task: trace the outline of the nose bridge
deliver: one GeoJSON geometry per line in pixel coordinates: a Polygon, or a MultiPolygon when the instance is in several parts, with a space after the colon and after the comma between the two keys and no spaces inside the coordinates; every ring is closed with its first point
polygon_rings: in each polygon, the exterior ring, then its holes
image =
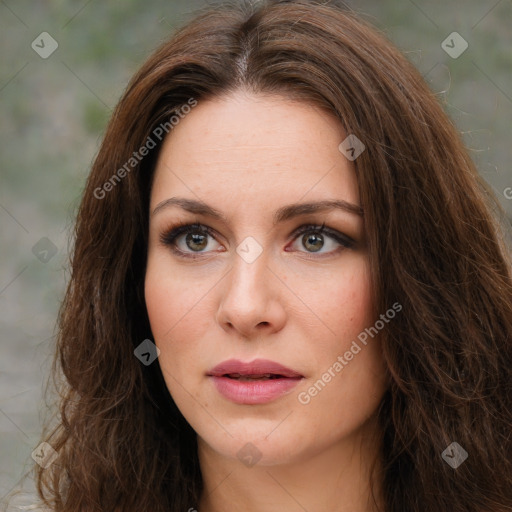
{"type": "Polygon", "coordinates": [[[229,279],[229,294],[233,294],[236,298],[239,304],[248,303],[252,301],[256,303],[264,300],[268,292],[269,280],[269,271],[267,267],[268,261],[268,251],[263,251],[263,246],[257,255],[257,248],[249,241],[243,241],[237,248],[232,268],[229,279]]]}
{"type": "Polygon", "coordinates": [[[232,328],[247,336],[263,327],[268,329],[277,330],[281,328],[285,319],[285,314],[283,306],[279,301],[278,292],[272,274],[267,267],[268,263],[268,252],[258,248],[252,240],[246,240],[237,247],[237,252],[234,256],[233,266],[228,276],[219,305],[218,316],[219,323],[225,328],[232,328]]]}

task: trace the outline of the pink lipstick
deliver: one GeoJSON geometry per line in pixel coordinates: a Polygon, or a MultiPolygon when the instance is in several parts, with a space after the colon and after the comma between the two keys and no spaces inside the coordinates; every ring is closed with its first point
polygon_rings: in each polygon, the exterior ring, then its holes
{"type": "Polygon", "coordinates": [[[239,404],[262,404],[270,402],[291,391],[304,377],[297,372],[278,363],[262,359],[257,359],[250,362],[244,362],[234,359],[230,359],[219,364],[210,370],[207,375],[211,377],[219,393],[229,400],[239,404]]]}

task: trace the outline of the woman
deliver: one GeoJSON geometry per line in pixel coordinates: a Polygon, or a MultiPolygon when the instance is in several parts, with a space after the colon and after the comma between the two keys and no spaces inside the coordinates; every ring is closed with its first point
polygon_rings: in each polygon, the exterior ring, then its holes
{"type": "Polygon", "coordinates": [[[512,284],[510,260],[492,212],[495,205],[450,122],[417,71],[379,34],[334,4],[302,0],[216,6],[199,15],[153,54],[131,81],[112,118],[87,183],[77,221],[71,281],[62,307],[55,370],[63,373],[60,422],[45,432],[37,475],[40,495],[53,511],[320,511],[512,511],[512,284]]]}

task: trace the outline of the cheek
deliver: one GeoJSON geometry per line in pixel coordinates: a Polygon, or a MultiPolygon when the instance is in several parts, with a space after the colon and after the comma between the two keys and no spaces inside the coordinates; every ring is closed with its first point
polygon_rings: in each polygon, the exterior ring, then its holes
{"type": "MultiPolygon", "coordinates": [[[[366,345],[359,340],[360,335],[364,336],[365,330],[372,328],[378,318],[374,307],[369,267],[367,259],[350,267],[350,272],[330,287],[332,301],[325,301],[325,314],[329,321],[329,326],[337,335],[329,337],[329,342],[322,354],[321,368],[326,370],[332,367],[341,355],[343,368],[328,384],[329,388],[319,393],[318,399],[313,407],[317,408],[320,417],[325,410],[338,411],[332,413],[340,430],[353,428],[358,421],[363,421],[374,412],[380,401],[387,386],[386,381],[385,363],[382,356],[379,335],[367,337],[366,345]],[[335,302],[337,307],[332,307],[335,302]]],[[[325,380],[329,379],[330,375],[322,374],[325,380]]]]}
{"type": "Polygon", "coordinates": [[[321,281],[322,285],[315,288],[314,294],[310,294],[311,300],[309,305],[326,326],[325,347],[329,353],[341,351],[366,328],[373,324],[375,316],[368,259],[360,255],[356,255],[352,258],[348,258],[345,264],[336,273],[332,273],[321,281]]]}
{"type": "Polygon", "coordinates": [[[201,300],[207,286],[201,278],[197,278],[191,281],[184,272],[172,268],[166,258],[155,254],[154,257],[149,256],[145,280],[145,301],[154,337],[158,340],[162,340],[172,337],[185,328],[189,329],[194,326],[196,322],[191,322],[190,317],[198,315],[205,303],[201,300]]]}
{"type": "Polygon", "coordinates": [[[334,317],[334,324],[336,329],[345,338],[347,334],[351,339],[358,335],[366,328],[373,324],[375,315],[374,304],[371,287],[370,271],[366,260],[356,266],[349,276],[343,281],[343,285],[336,288],[334,293],[337,298],[337,302],[340,306],[338,315],[334,317]]]}
{"type": "MultiPolygon", "coordinates": [[[[315,293],[317,299],[311,307],[326,326],[328,335],[316,337],[315,345],[319,348],[314,351],[315,365],[320,374],[315,377],[321,377],[321,373],[333,368],[340,355],[343,359],[343,370],[335,374],[329,389],[318,402],[325,406],[340,401],[339,405],[346,407],[349,402],[356,408],[362,395],[379,395],[383,381],[384,365],[381,354],[379,337],[367,337],[368,341],[366,346],[358,340],[360,336],[365,337],[365,331],[374,325],[378,317],[374,306],[369,265],[367,258],[356,256],[348,261],[336,276],[324,281],[325,286],[322,292],[319,288],[315,293]]],[[[324,374],[327,381],[330,376],[324,374]]]]}
{"type": "Polygon", "coordinates": [[[191,375],[189,369],[197,365],[198,345],[203,337],[200,332],[203,327],[201,321],[204,315],[201,309],[200,296],[195,288],[185,284],[182,279],[173,276],[169,277],[169,272],[162,268],[162,272],[158,271],[158,265],[148,265],[145,282],[145,300],[154,342],[160,351],[158,362],[169,392],[177,403],[181,403],[190,398],[183,389],[194,389],[190,384],[191,375]]]}
{"type": "Polygon", "coordinates": [[[163,264],[157,262],[149,262],[145,280],[145,296],[146,306],[155,343],[161,351],[159,361],[162,368],[174,373],[180,371],[187,358],[192,359],[194,354],[206,328],[206,321],[208,314],[205,310],[207,302],[202,299],[205,291],[202,286],[194,286],[178,272],[169,272],[163,264]]]}

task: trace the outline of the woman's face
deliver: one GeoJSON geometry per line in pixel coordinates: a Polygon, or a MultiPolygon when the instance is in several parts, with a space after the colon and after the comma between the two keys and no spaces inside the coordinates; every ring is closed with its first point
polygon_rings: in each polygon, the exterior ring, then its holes
{"type": "Polygon", "coordinates": [[[372,303],[368,257],[354,166],[337,148],[347,136],[335,118],[309,105],[277,97],[239,92],[199,103],[168,135],[159,158],[150,200],[150,232],[145,297],[154,340],[160,351],[158,360],[169,391],[185,418],[197,433],[200,448],[230,458],[251,456],[261,464],[293,463],[350,441],[367,429],[387,386],[378,337],[367,336],[366,346],[357,338],[379,318],[372,303]],[[194,225],[174,237],[170,231],[178,224],[194,225]],[[300,206],[332,201],[326,208],[300,206]]]}

